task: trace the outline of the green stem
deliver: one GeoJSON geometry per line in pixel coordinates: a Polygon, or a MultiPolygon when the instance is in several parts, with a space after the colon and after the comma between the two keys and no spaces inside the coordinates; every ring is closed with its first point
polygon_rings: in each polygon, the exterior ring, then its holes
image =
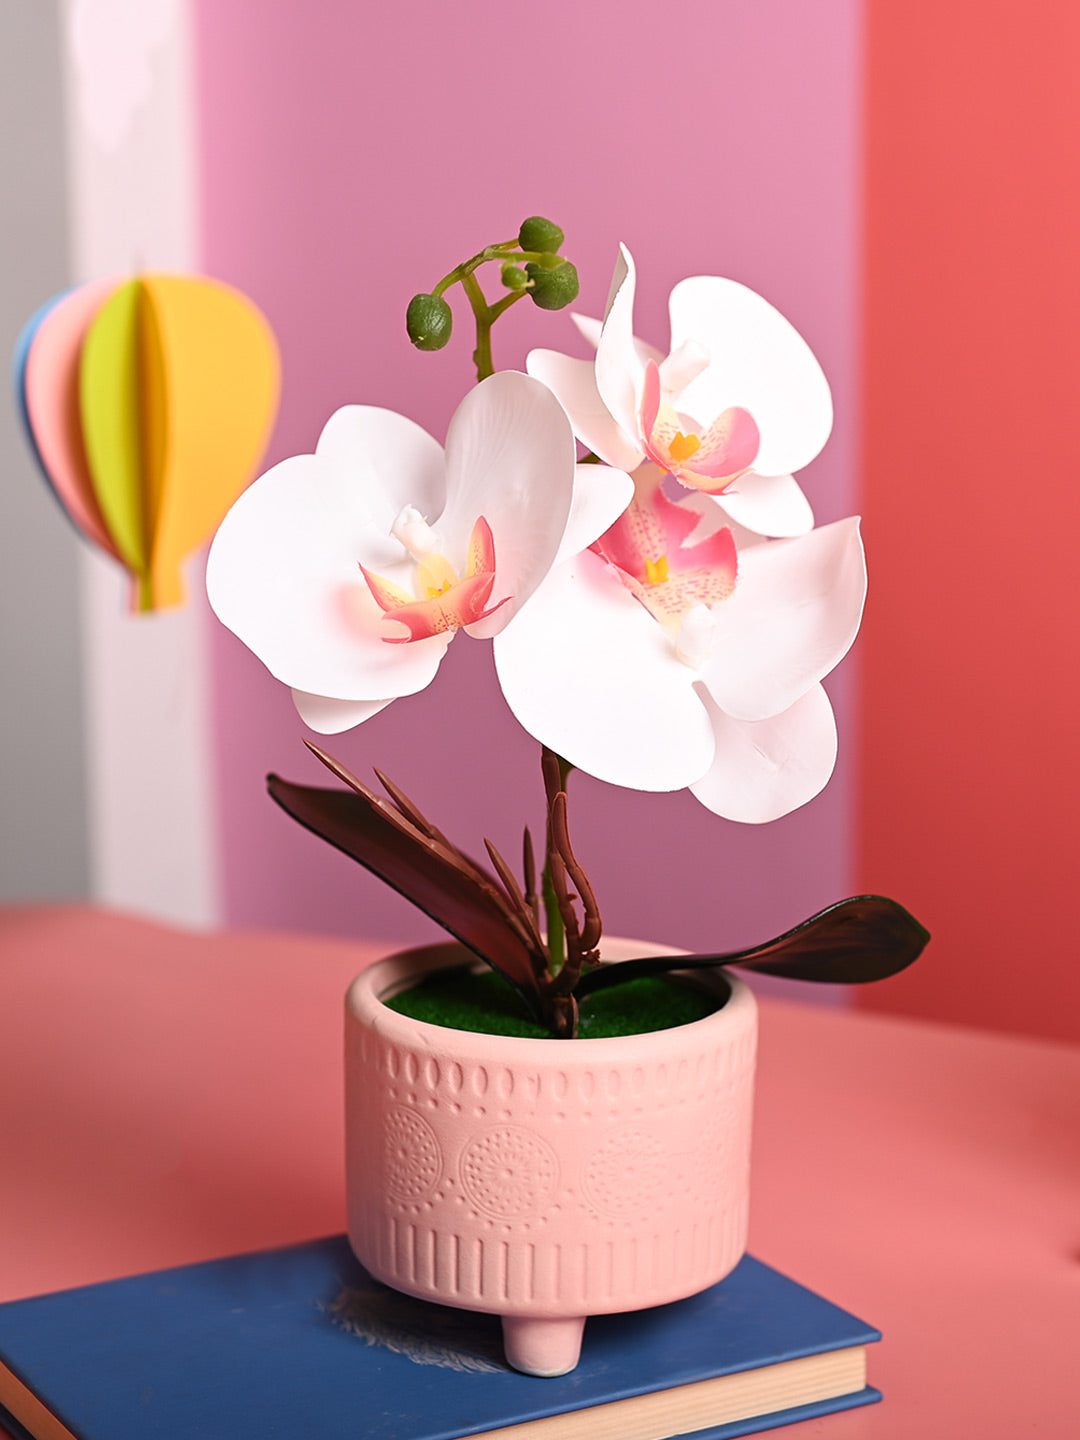
{"type": "Polygon", "coordinates": [[[506,295],[489,307],[490,316],[492,323],[512,305],[523,298],[528,294],[528,290],[519,290],[506,295]]]}
{"type": "Polygon", "coordinates": [[[473,356],[479,382],[494,374],[491,346],[492,313],[475,275],[470,271],[461,276],[461,284],[473,310],[476,323],[477,344],[473,356]]]}
{"type": "Polygon", "coordinates": [[[516,239],[490,246],[460,264],[440,280],[431,293],[440,296],[452,285],[462,281],[467,274],[471,275],[481,265],[495,259],[504,260],[518,253],[516,239]]]}
{"type": "Polygon", "coordinates": [[[543,258],[542,252],[522,251],[516,238],[488,246],[483,250],[457,266],[438,282],[431,293],[439,298],[454,284],[460,283],[470,303],[476,321],[477,341],[473,356],[479,382],[494,373],[490,333],[494,321],[512,305],[522,298],[529,290],[514,291],[489,306],[474,272],[483,264],[494,260],[539,261],[543,258]]]}
{"type": "Polygon", "coordinates": [[[549,869],[545,866],[542,877],[542,892],[546,921],[549,962],[549,974],[553,976],[558,974],[563,967],[566,959],[565,930],[560,908],[551,878],[549,869]]]}
{"type": "Polygon", "coordinates": [[[557,791],[565,791],[568,777],[574,767],[549,747],[542,746],[542,768],[548,817],[546,828],[546,861],[542,878],[542,893],[547,925],[549,966],[549,974],[554,977],[561,971],[568,958],[565,925],[559,899],[552,876],[553,846],[551,812],[557,791]]]}

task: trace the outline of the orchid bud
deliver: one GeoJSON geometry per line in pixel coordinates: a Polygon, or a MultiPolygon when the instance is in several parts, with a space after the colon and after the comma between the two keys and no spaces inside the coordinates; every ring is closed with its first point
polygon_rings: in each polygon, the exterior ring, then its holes
{"type": "Polygon", "coordinates": [[[528,284],[528,278],[524,271],[511,261],[506,261],[502,267],[501,272],[501,279],[504,286],[515,292],[524,290],[528,284]]]}
{"type": "Polygon", "coordinates": [[[408,306],[406,320],[407,333],[412,344],[422,351],[434,351],[443,348],[450,340],[452,329],[452,312],[448,303],[441,297],[433,294],[422,293],[413,297],[408,306]]]}
{"type": "Polygon", "coordinates": [[[557,252],[566,238],[561,228],[546,218],[539,216],[532,216],[525,220],[520,227],[518,240],[521,250],[529,252],[557,252]]]}
{"type": "Polygon", "coordinates": [[[576,268],[570,261],[564,261],[557,269],[549,270],[532,261],[524,267],[532,283],[531,298],[538,307],[548,310],[558,310],[573,302],[579,294],[579,282],[576,268]]]}

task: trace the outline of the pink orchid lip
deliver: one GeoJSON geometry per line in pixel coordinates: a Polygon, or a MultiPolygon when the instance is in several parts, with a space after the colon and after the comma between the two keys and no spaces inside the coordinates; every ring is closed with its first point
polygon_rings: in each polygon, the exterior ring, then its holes
{"type": "Polygon", "coordinates": [[[680,416],[661,400],[661,380],[657,363],[651,359],[646,362],[640,415],[643,443],[649,457],[688,488],[711,494],[723,494],[734,481],[751,469],[760,445],[758,426],[749,412],[739,407],[729,407],[714,419],[703,433],[682,433],[680,416]]]}
{"type": "Polygon", "coordinates": [[[407,633],[382,635],[385,644],[405,644],[453,631],[488,617],[509,601],[509,595],[486,609],[496,578],[494,538],[489,523],[482,515],[475,523],[469,540],[466,575],[460,579],[444,556],[432,553],[424,554],[417,566],[417,583],[429,591],[426,596],[415,600],[403,587],[359,565],[373,598],[383,611],[385,620],[404,627],[407,633]]]}
{"type": "Polygon", "coordinates": [[[674,639],[687,613],[699,605],[713,605],[728,598],[734,591],[739,564],[732,530],[724,526],[697,544],[685,543],[698,524],[698,516],[668,499],[662,491],[663,473],[646,468],[635,475],[635,498],[626,510],[592,548],[616,570],[620,580],[674,639]]]}

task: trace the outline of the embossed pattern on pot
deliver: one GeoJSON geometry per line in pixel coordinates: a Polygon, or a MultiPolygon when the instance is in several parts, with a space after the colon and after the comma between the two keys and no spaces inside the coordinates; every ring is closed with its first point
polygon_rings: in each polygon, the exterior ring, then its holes
{"type": "Polygon", "coordinates": [[[756,1018],[752,996],[738,983],[727,1005],[704,1021],[673,1031],[602,1041],[529,1041],[448,1030],[414,1021],[350,991],[347,1062],[350,1239],[363,1262],[381,1281],[423,1298],[506,1315],[558,1316],[640,1308],[679,1298],[723,1277],[743,1254],[748,1216],[748,1167],[756,1018]]]}

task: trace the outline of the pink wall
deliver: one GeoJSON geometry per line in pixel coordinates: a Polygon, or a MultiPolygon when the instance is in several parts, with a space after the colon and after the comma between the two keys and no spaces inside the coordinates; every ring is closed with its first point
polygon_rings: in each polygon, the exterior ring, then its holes
{"type": "MultiPolygon", "coordinates": [[[[686,273],[729,273],[767,294],[811,340],[833,381],[839,419],[832,443],[804,479],[822,521],[853,510],[860,8],[856,0],[809,7],[801,0],[688,0],[664,8],[634,0],[578,8],[560,0],[528,15],[482,0],[441,7],[404,0],[390,6],[196,0],[205,268],[252,293],[270,315],[285,352],[284,405],[271,459],[312,448],[324,418],[348,400],[404,410],[439,435],[470,377],[467,342],[435,356],[411,351],[401,322],[407,298],[484,243],[510,235],[526,213],[546,213],[562,223],[583,281],[580,309],[601,313],[617,242],[625,239],[639,260],[639,333],[665,341],[667,290],[686,273]]],[[[687,797],[618,792],[578,776],[571,797],[576,847],[596,883],[609,928],[703,948],[740,943],[784,927],[850,889],[851,661],[830,684],[842,727],[842,764],[829,790],[801,812],[764,829],[731,826],[687,797]]],[[[429,935],[429,924],[354,866],[283,818],[263,795],[266,770],[315,781],[323,773],[301,748],[301,727],[287,694],[231,636],[218,628],[213,645],[228,921],[407,939],[429,935]]],[[[460,638],[432,689],[333,742],[332,750],[363,775],[376,763],[406,788],[443,828],[477,849],[483,832],[514,853],[521,822],[539,818],[537,749],[505,712],[484,646],[460,638]]],[[[572,348],[570,320],[520,306],[496,333],[496,364],[519,366],[530,344],[572,348]]]]}

